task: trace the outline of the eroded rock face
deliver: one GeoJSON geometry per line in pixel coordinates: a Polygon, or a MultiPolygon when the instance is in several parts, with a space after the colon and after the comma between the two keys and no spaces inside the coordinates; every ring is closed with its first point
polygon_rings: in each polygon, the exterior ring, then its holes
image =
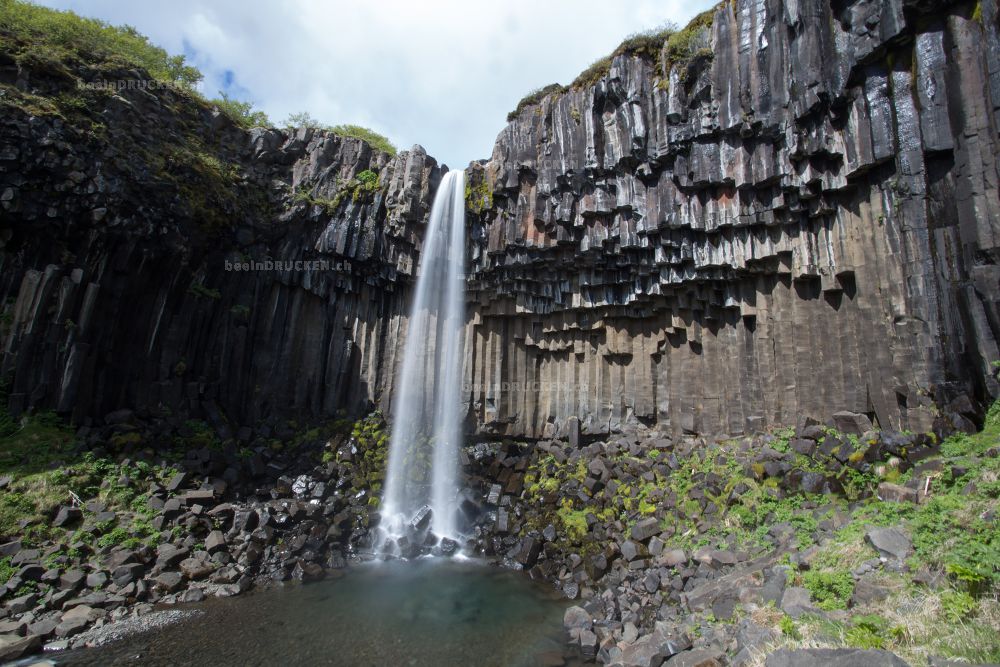
{"type": "MultiPolygon", "coordinates": [[[[165,90],[152,93],[131,89],[89,101],[107,125],[107,134],[83,132],[77,124],[5,106],[0,126],[3,253],[0,294],[4,301],[3,374],[12,374],[11,407],[15,414],[28,407],[52,408],[78,419],[106,416],[124,406],[198,413],[217,424],[225,416],[238,425],[292,415],[331,416],[339,409],[364,413],[378,395],[391,393],[391,372],[406,320],[406,288],[416,265],[421,234],[441,169],[419,146],[390,158],[358,140],[314,130],[241,130],[215,112],[165,90]],[[356,177],[367,170],[378,174],[378,188],[358,191],[356,177]]],[[[17,79],[40,96],[55,95],[72,84],[21,68],[17,79]]],[[[83,79],[91,75],[85,67],[74,72],[83,79]]]]}
{"type": "Polygon", "coordinates": [[[694,58],[670,67],[622,54],[596,86],[553,95],[526,109],[500,133],[491,161],[472,175],[483,181],[485,209],[474,229],[475,267],[470,285],[477,307],[471,327],[470,405],[477,424],[499,433],[559,434],[571,415],[582,418],[584,432],[602,432],[628,421],[656,422],[674,431],[740,432],[812,415],[825,419],[838,409],[875,416],[881,425],[925,431],[933,425],[932,401],[942,403],[963,392],[997,393],[988,363],[996,356],[998,273],[997,121],[1000,104],[996,2],[983,2],[981,23],[971,17],[971,6],[944,3],[739,0],[720,4],[694,58]]]}
{"type": "MultiPolygon", "coordinates": [[[[975,18],[969,3],[740,0],[717,7],[710,27],[694,34],[692,58],[658,63],[622,54],[597,83],[548,97],[524,110],[500,134],[490,161],[470,166],[469,316],[465,362],[468,429],[485,434],[578,438],[639,422],[675,432],[741,432],[846,411],[882,426],[924,432],[935,426],[935,405],[971,405],[999,392],[989,364],[999,357],[997,130],[1000,111],[1000,63],[996,0],[983,0],[975,18]]],[[[11,376],[11,409],[52,408],[79,419],[159,405],[232,424],[391,406],[393,374],[406,329],[406,299],[418,258],[421,234],[442,170],[419,146],[390,158],[359,141],[312,130],[241,130],[211,109],[169,91],[126,90],[88,100],[95,112],[88,120],[39,114],[4,101],[0,132],[2,371],[11,376]],[[322,270],[237,271],[228,265],[267,260],[328,262],[322,270]],[[378,172],[374,189],[357,189],[364,171],[378,172]]],[[[0,79],[34,95],[56,97],[78,83],[0,58],[0,79]]],[[[83,82],[109,73],[85,62],[69,73],[83,82]]],[[[971,409],[954,411],[966,424],[971,409]]]]}

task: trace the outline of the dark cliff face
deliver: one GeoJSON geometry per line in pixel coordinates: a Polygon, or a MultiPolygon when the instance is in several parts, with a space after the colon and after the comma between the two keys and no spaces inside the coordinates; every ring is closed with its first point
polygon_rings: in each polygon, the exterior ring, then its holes
{"type": "Polygon", "coordinates": [[[703,432],[739,432],[846,409],[875,415],[883,427],[928,431],[942,406],[961,394],[996,395],[990,364],[998,355],[998,125],[1000,78],[996,4],[739,0],[717,6],[711,26],[692,36],[691,57],[673,64],[620,55],[597,85],[550,95],[524,110],[500,133],[492,158],[477,175],[486,206],[475,233],[479,249],[471,286],[476,303],[471,403],[477,422],[502,432],[546,435],[565,431],[567,416],[579,416],[593,433],[634,421],[703,432]],[[505,380],[541,389],[499,391],[505,380]]]}
{"type": "MultiPolygon", "coordinates": [[[[983,399],[998,392],[989,364],[999,357],[997,143],[1000,107],[1000,47],[995,0],[979,4],[740,0],[717,7],[710,27],[692,31],[689,58],[654,61],[622,54],[600,80],[527,106],[501,133],[490,161],[470,167],[470,301],[465,364],[470,431],[540,437],[566,432],[575,416],[593,433],[640,423],[705,432],[740,432],[846,409],[873,414],[884,427],[930,430],[942,406],[965,393],[983,399]]],[[[82,420],[125,406],[226,414],[239,423],[389,405],[396,359],[406,328],[406,299],[427,214],[442,169],[418,147],[390,158],[362,142],[316,131],[241,130],[202,103],[169,90],[90,91],[78,85],[91,80],[141,78],[140,72],[108,72],[95,62],[56,72],[0,57],[0,213],[3,364],[14,409],[51,407],[82,420]],[[227,271],[226,261],[325,260],[325,270],[227,271]]]]}
{"type": "Polygon", "coordinates": [[[4,322],[3,370],[15,413],[26,407],[53,408],[82,420],[128,405],[197,414],[225,412],[236,423],[253,423],[260,418],[331,415],[341,409],[364,411],[387,387],[405,307],[403,285],[414,269],[420,233],[441,170],[419,147],[392,157],[372,150],[366,143],[320,131],[243,130],[203,103],[170,89],[105,91],[85,88],[90,81],[142,79],[140,72],[106,71],[101,63],[84,64],[59,76],[4,59],[0,141],[3,252],[0,280],[4,322]],[[292,265],[286,270],[236,271],[248,261],[325,261],[312,272],[292,265]],[[367,187],[356,176],[377,173],[377,184],[367,187]]]}

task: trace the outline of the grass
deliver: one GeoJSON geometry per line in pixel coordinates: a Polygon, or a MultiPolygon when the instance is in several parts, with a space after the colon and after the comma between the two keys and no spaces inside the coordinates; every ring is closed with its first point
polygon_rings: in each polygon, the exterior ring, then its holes
{"type": "MultiPolygon", "coordinates": [[[[20,0],[0,0],[0,49],[10,52],[20,65],[58,80],[71,82],[76,78],[73,72],[78,63],[90,64],[109,72],[107,79],[114,77],[114,84],[122,77],[121,70],[136,68],[144,70],[154,82],[168,85],[190,97],[215,106],[238,125],[245,128],[271,125],[265,113],[254,108],[252,103],[234,99],[220,91],[220,97],[205,101],[194,87],[204,77],[198,69],[188,64],[184,55],[171,55],[131,26],[115,26],[100,20],[83,17],[71,11],[56,10],[20,0]]],[[[82,97],[65,93],[55,98],[55,108],[48,111],[63,114],[68,111],[85,112],[86,101],[82,97]]],[[[18,102],[23,106],[39,106],[39,102],[21,94],[18,102]]]]}
{"type": "Polygon", "coordinates": [[[397,148],[388,138],[368,128],[352,124],[330,125],[321,122],[313,117],[306,111],[291,114],[282,124],[286,129],[305,128],[313,128],[332,132],[340,136],[358,139],[364,141],[377,150],[393,156],[397,153],[397,148]]]}
{"type": "Polygon", "coordinates": [[[558,83],[553,83],[532,90],[523,97],[519,101],[514,110],[508,113],[506,119],[508,123],[516,119],[524,109],[539,104],[546,96],[553,95],[559,95],[565,92],[566,88],[558,83]]]}
{"type": "Polygon", "coordinates": [[[388,138],[370,129],[361,126],[349,124],[333,125],[328,129],[339,136],[359,139],[366,142],[374,149],[388,154],[393,157],[397,152],[397,148],[392,144],[388,138]]]}
{"type": "Polygon", "coordinates": [[[696,16],[682,29],[672,33],[666,41],[664,48],[664,58],[668,72],[672,65],[689,60],[696,56],[698,52],[695,48],[696,41],[703,31],[713,26],[714,18],[717,7],[713,7],[696,16]]]}
{"type": "MultiPolygon", "coordinates": [[[[30,57],[57,63],[83,53],[97,59],[123,62],[138,65],[159,81],[190,87],[198,83],[203,77],[197,69],[187,64],[184,55],[171,56],[163,49],[153,44],[131,26],[113,26],[103,21],[82,17],[70,11],[55,10],[19,0],[0,0],[0,33],[20,35],[32,44],[30,57]]],[[[3,35],[4,43],[9,39],[3,35]]]]}

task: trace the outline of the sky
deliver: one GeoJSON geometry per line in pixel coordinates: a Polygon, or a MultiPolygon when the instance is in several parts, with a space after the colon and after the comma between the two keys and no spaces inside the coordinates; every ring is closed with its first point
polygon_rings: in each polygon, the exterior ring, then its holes
{"type": "Polygon", "coordinates": [[[713,3],[709,0],[632,0],[624,3],[599,0],[506,0],[499,2],[444,0],[384,0],[375,2],[304,0],[171,0],[165,3],[130,0],[40,0],[40,4],[119,24],[130,24],[172,54],[181,53],[206,76],[199,88],[211,98],[220,91],[256,105],[278,125],[294,112],[305,111],[323,123],[363,125],[387,136],[402,151],[418,143],[440,162],[457,168],[491,155],[493,143],[519,99],[531,90],[553,82],[567,84],[593,61],[610,53],[627,35],[673,22],[682,25],[713,3]]]}

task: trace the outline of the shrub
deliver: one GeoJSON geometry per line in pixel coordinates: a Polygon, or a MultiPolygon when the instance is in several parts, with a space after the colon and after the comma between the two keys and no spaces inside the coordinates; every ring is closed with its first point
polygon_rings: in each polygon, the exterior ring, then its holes
{"type": "Polygon", "coordinates": [[[300,128],[313,128],[328,131],[343,137],[348,137],[362,140],[369,144],[373,149],[393,155],[397,154],[397,149],[387,137],[372,130],[358,125],[344,124],[332,126],[324,123],[311,116],[309,112],[304,111],[290,114],[288,118],[283,122],[282,126],[289,129],[300,128]]]}
{"type": "Polygon", "coordinates": [[[0,29],[22,37],[31,44],[36,53],[46,52],[64,60],[68,52],[104,59],[122,59],[145,70],[158,80],[190,87],[198,83],[203,77],[197,69],[187,64],[183,55],[171,56],[163,49],[150,43],[148,39],[130,26],[114,26],[99,20],[81,17],[73,12],[56,10],[17,0],[0,0],[0,29]]]}
{"type": "Polygon", "coordinates": [[[231,119],[234,123],[243,128],[262,127],[270,126],[270,121],[265,113],[259,110],[253,110],[253,102],[244,102],[231,98],[224,91],[219,91],[221,97],[209,101],[217,107],[231,119]]]}
{"type": "Polygon", "coordinates": [[[845,632],[845,641],[850,646],[863,649],[882,649],[892,640],[900,640],[906,632],[900,627],[889,627],[887,619],[875,614],[870,615],[854,616],[852,620],[852,626],[845,632]]]}
{"type": "Polygon", "coordinates": [[[658,57],[667,40],[678,31],[678,26],[674,23],[668,21],[659,27],[631,34],[617,47],[611,56],[624,55],[645,58],[652,61],[658,57]]]}
{"type": "Polygon", "coordinates": [[[348,137],[363,140],[373,148],[391,155],[395,155],[397,151],[396,147],[392,144],[388,138],[370,129],[356,125],[347,124],[343,124],[327,128],[332,132],[343,137],[348,137]]]}
{"type": "Polygon", "coordinates": [[[666,41],[665,50],[665,58],[668,71],[674,63],[686,61],[698,55],[694,47],[695,41],[705,28],[709,28],[713,25],[716,8],[712,7],[696,16],[689,24],[682,29],[671,34],[666,41]]]}
{"type": "Polygon", "coordinates": [[[786,614],[781,619],[779,622],[779,629],[781,630],[782,634],[794,640],[800,640],[802,636],[792,618],[786,614]]]}
{"type": "Polygon", "coordinates": [[[609,73],[613,58],[610,55],[597,60],[577,76],[570,85],[570,89],[576,89],[587,88],[597,84],[601,79],[609,73]]]}
{"type": "Polygon", "coordinates": [[[828,611],[839,609],[845,609],[854,589],[854,581],[851,573],[845,571],[833,572],[808,571],[803,574],[803,586],[810,591],[812,597],[820,608],[828,611]]]}
{"type": "Polygon", "coordinates": [[[977,607],[976,601],[969,593],[962,591],[945,591],[940,597],[942,607],[942,611],[946,619],[951,623],[959,623],[972,614],[977,607]]]}

